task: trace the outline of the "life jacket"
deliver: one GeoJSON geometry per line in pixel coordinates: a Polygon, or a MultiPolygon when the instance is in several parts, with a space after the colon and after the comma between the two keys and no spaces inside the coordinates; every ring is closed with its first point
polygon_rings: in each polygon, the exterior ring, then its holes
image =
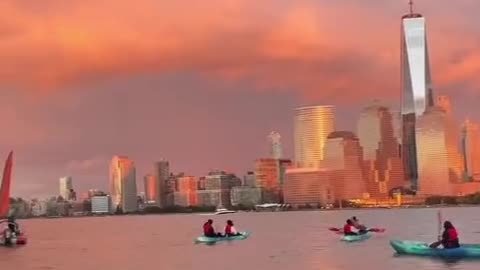
{"type": "Polygon", "coordinates": [[[204,233],[204,235],[212,235],[214,234],[214,230],[212,226],[208,222],[206,223],[205,223],[203,227],[204,233]]]}
{"type": "Polygon", "coordinates": [[[458,234],[455,228],[451,228],[447,230],[447,233],[448,237],[447,241],[451,242],[452,241],[457,241],[458,239],[458,234]]]}
{"type": "Polygon", "coordinates": [[[231,234],[232,234],[232,226],[231,225],[227,225],[225,228],[225,234],[228,234],[226,235],[231,234]]]}
{"type": "Polygon", "coordinates": [[[352,229],[353,226],[348,224],[345,224],[343,229],[345,234],[347,233],[351,233],[353,232],[352,229]]]}

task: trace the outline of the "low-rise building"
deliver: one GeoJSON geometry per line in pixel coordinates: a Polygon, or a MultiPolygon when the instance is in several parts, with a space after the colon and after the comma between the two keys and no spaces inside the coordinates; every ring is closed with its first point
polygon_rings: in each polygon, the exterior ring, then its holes
{"type": "Polygon", "coordinates": [[[288,169],[286,175],[286,180],[284,188],[285,203],[298,206],[307,205],[319,205],[324,206],[335,202],[334,192],[330,182],[331,176],[331,172],[325,170],[314,168],[302,168],[300,169],[288,169]]]}
{"type": "Polygon", "coordinates": [[[91,203],[92,213],[99,214],[104,214],[113,213],[115,209],[113,209],[112,201],[110,196],[93,196],[91,199],[91,203]]]}
{"type": "Polygon", "coordinates": [[[233,187],[231,191],[231,204],[234,206],[242,205],[243,206],[252,207],[258,204],[262,203],[262,189],[260,188],[245,186],[241,187],[233,187]]]}

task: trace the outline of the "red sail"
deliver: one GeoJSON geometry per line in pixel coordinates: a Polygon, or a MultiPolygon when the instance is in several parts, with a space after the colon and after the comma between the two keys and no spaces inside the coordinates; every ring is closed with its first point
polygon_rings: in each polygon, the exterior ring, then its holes
{"type": "Polygon", "coordinates": [[[10,153],[6,162],[3,174],[3,176],[0,189],[0,217],[5,217],[8,215],[10,206],[10,192],[11,176],[13,161],[13,152],[10,152],[10,153]]]}

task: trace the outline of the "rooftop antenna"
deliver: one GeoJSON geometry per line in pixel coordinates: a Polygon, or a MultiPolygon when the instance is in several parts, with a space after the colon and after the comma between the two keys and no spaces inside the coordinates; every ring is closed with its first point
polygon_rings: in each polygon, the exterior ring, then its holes
{"type": "Polygon", "coordinates": [[[409,0],[410,11],[410,15],[413,15],[413,7],[414,3],[413,5],[413,0],[409,0]]]}

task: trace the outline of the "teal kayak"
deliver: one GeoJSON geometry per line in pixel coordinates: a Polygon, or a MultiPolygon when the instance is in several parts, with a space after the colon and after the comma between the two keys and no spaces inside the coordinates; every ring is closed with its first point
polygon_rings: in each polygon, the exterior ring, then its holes
{"type": "Polygon", "coordinates": [[[449,259],[472,258],[480,258],[480,244],[463,244],[458,248],[449,249],[437,248],[430,248],[428,243],[416,241],[409,241],[391,240],[390,244],[395,251],[399,254],[404,254],[421,256],[425,256],[445,258],[449,259]]]}
{"type": "Polygon", "coordinates": [[[210,237],[202,236],[198,237],[195,239],[195,243],[208,243],[210,244],[222,241],[226,241],[243,240],[247,239],[250,233],[246,232],[240,232],[241,235],[236,236],[224,237],[210,237]]]}
{"type": "Polygon", "coordinates": [[[368,239],[373,235],[369,232],[366,233],[358,235],[343,235],[341,239],[341,241],[351,242],[355,242],[364,240],[368,239]]]}

